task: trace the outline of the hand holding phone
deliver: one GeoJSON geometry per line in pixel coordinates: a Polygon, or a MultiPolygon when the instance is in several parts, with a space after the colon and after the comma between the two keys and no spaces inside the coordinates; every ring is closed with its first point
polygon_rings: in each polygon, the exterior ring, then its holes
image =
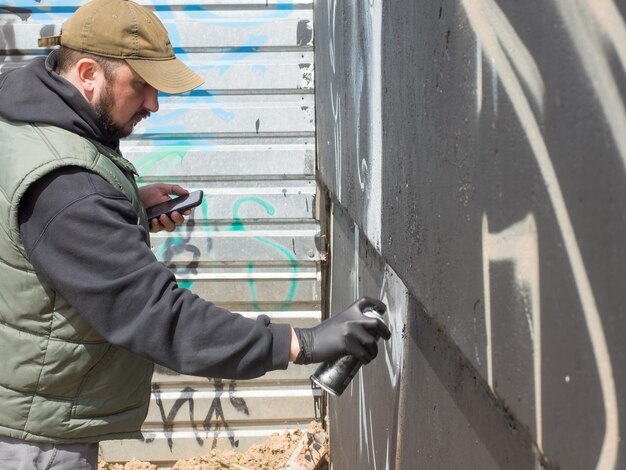
{"type": "Polygon", "coordinates": [[[173,212],[177,211],[180,213],[197,206],[202,203],[203,195],[203,190],[196,190],[182,196],[176,197],[162,203],[157,204],[146,209],[147,210],[148,220],[151,220],[159,217],[164,214],[169,215],[173,212]]]}

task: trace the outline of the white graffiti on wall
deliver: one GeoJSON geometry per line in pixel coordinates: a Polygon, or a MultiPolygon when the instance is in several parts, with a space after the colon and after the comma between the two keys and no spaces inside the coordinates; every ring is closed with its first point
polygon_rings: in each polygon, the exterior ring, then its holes
{"type": "MultiPolygon", "coordinates": [[[[599,375],[605,413],[605,432],[597,468],[602,469],[616,468],[619,440],[619,422],[616,389],[611,360],[599,311],[561,188],[536,116],[524,91],[521,81],[528,82],[528,77],[532,77],[532,68],[527,63],[520,62],[516,54],[506,55],[504,46],[511,31],[508,27],[508,21],[498,5],[492,0],[461,0],[463,6],[487,61],[498,74],[502,85],[510,100],[531,148],[545,185],[557,220],[577,289],[590,339],[599,375]]],[[[561,6],[561,11],[572,12],[564,7],[565,2],[555,2],[561,6]]],[[[605,6],[613,3],[606,0],[605,6]]]]}
{"type": "Polygon", "coordinates": [[[626,107],[622,99],[607,57],[604,44],[608,43],[615,52],[621,63],[622,67],[626,70],[626,27],[622,18],[613,1],[609,0],[572,0],[570,1],[556,1],[556,5],[563,19],[587,76],[604,114],[609,128],[626,170],[626,107]]]}
{"type": "MultiPolygon", "coordinates": [[[[403,362],[405,326],[407,320],[408,298],[408,291],[398,276],[389,266],[385,266],[384,274],[378,296],[387,306],[386,320],[392,335],[389,341],[380,341],[381,354],[384,358],[389,380],[389,388],[395,392],[399,392],[403,362]]],[[[374,426],[379,427],[381,423],[374,423],[372,417],[372,406],[367,404],[367,393],[364,376],[369,372],[361,368],[356,378],[351,382],[349,390],[350,395],[358,394],[359,436],[359,453],[361,457],[366,457],[368,462],[372,462],[373,468],[378,469],[378,460],[383,454],[377,454],[374,437],[374,426]]],[[[354,240],[355,254],[352,272],[355,277],[353,278],[354,298],[358,298],[362,295],[359,277],[361,267],[359,262],[360,232],[359,227],[354,225],[354,240]]],[[[392,436],[387,434],[386,443],[386,450],[384,455],[384,469],[393,468],[391,459],[396,457],[390,453],[392,436]]]]}
{"type": "Polygon", "coordinates": [[[527,318],[530,339],[533,346],[534,395],[536,439],[539,449],[543,451],[542,420],[541,337],[539,255],[537,229],[534,216],[530,214],[520,222],[497,233],[490,233],[487,214],[483,214],[482,225],[483,269],[485,309],[488,384],[494,390],[494,384],[492,344],[493,337],[492,323],[490,263],[510,262],[514,268],[514,279],[518,290],[521,294],[524,301],[524,312],[527,318]]]}
{"type": "MultiPolygon", "coordinates": [[[[481,32],[476,34],[477,49],[477,79],[476,83],[477,97],[477,108],[479,116],[482,109],[483,67],[482,53],[483,49],[482,41],[486,41],[484,47],[490,50],[497,50],[500,57],[505,56],[510,60],[512,66],[523,84],[529,91],[534,103],[542,113],[544,109],[545,91],[545,85],[538,68],[529,51],[516,33],[513,27],[507,18],[499,8],[488,8],[483,5],[481,0],[476,2],[486,23],[492,25],[490,29],[485,28],[481,32]]],[[[494,78],[492,91],[494,106],[497,106],[497,87],[498,81],[497,68],[493,67],[493,74],[494,78]]],[[[494,60],[493,54],[489,59],[494,60]]]]}
{"type": "Polygon", "coordinates": [[[353,10],[351,25],[346,43],[350,46],[347,50],[347,65],[353,73],[354,86],[348,87],[352,94],[348,98],[354,106],[354,115],[347,122],[354,123],[355,127],[347,130],[353,135],[358,183],[363,199],[363,229],[374,246],[380,249],[382,225],[381,221],[382,207],[382,11],[382,0],[369,0],[364,4],[347,4],[343,5],[335,0],[328,2],[328,16],[330,75],[328,80],[331,106],[333,116],[335,176],[335,188],[337,199],[342,202],[342,145],[346,129],[342,129],[342,98],[340,93],[341,85],[338,79],[342,71],[338,70],[337,31],[335,27],[338,5],[353,10]]]}
{"type": "Polygon", "coordinates": [[[341,87],[336,81],[338,76],[337,63],[337,44],[335,24],[337,15],[337,0],[330,0],[328,5],[327,16],[329,36],[329,45],[328,45],[330,65],[330,76],[328,80],[333,119],[334,152],[335,172],[335,181],[336,195],[339,201],[341,201],[342,195],[342,183],[341,179],[342,173],[341,157],[342,153],[342,133],[341,124],[342,120],[341,111],[341,98],[340,91],[341,87]]]}
{"type": "Polygon", "coordinates": [[[355,81],[353,101],[355,106],[357,173],[361,190],[364,195],[363,223],[365,232],[373,245],[380,249],[382,201],[382,133],[382,0],[369,0],[367,4],[357,9],[357,18],[353,23],[351,43],[360,45],[351,49],[355,81]],[[361,136],[367,136],[365,149],[360,148],[361,136]]]}
{"type": "Polygon", "coordinates": [[[408,291],[397,275],[393,271],[389,266],[386,265],[382,284],[378,298],[380,298],[388,307],[388,323],[392,335],[389,341],[383,342],[385,363],[386,363],[391,386],[395,389],[400,382],[400,378],[403,362],[403,342],[405,333],[404,328],[406,321],[408,291]]]}

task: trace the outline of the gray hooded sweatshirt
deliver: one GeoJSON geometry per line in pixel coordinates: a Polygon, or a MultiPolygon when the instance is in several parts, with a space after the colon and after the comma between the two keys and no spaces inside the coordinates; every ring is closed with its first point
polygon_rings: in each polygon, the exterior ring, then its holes
{"type": "MultiPolygon", "coordinates": [[[[178,285],[172,272],[155,258],[153,253],[136,232],[145,230],[136,224],[137,216],[130,202],[115,188],[98,175],[77,167],[66,167],[44,176],[29,188],[19,208],[20,230],[29,260],[43,279],[77,309],[97,331],[111,343],[120,346],[180,373],[217,378],[253,378],[275,369],[285,369],[288,365],[291,330],[289,325],[272,323],[266,314],[252,320],[218,307],[178,285]]],[[[108,134],[92,107],[72,85],[54,71],[56,61],[54,52],[46,58],[36,58],[25,67],[0,75],[0,115],[11,121],[44,123],[54,125],[118,150],[119,142],[108,134]]]]}

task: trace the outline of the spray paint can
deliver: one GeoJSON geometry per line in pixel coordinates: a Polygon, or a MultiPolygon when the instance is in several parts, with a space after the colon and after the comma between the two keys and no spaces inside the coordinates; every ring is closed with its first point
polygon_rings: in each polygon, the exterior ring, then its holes
{"type": "MultiPolygon", "coordinates": [[[[359,359],[350,355],[346,355],[332,362],[322,363],[310,378],[313,382],[332,395],[337,397],[341,395],[363,364],[359,359]]],[[[383,321],[383,315],[370,307],[363,310],[363,315],[383,321]]],[[[378,334],[375,336],[377,341],[379,337],[378,334]]]]}

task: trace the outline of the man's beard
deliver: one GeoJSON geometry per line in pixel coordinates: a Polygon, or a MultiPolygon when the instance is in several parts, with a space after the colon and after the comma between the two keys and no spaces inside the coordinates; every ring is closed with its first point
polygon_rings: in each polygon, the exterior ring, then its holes
{"type": "MultiPolygon", "coordinates": [[[[95,111],[102,123],[105,130],[111,138],[118,140],[126,137],[131,134],[133,127],[132,125],[128,130],[113,121],[112,112],[115,105],[115,98],[111,90],[111,86],[107,85],[98,102],[94,104],[95,111]]],[[[151,114],[148,111],[144,110],[135,115],[136,117],[145,118],[151,114]]]]}

